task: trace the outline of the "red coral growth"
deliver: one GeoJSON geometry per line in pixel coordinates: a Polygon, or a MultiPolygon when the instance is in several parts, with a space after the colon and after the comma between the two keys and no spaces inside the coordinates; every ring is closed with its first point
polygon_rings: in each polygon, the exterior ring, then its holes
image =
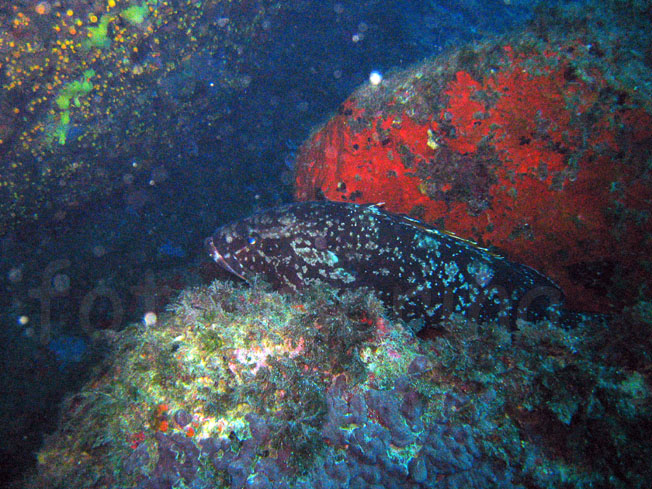
{"type": "Polygon", "coordinates": [[[333,118],[323,130],[317,133],[307,147],[303,149],[306,162],[298,171],[296,177],[298,199],[303,200],[317,199],[322,194],[332,200],[367,202],[391,202],[393,206],[408,207],[421,203],[426,204],[429,199],[419,192],[419,179],[414,175],[414,168],[401,163],[401,152],[409,151],[413,154],[427,154],[427,127],[420,126],[409,118],[390,116],[373,120],[364,119],[360,110],[350,101],[343,106],[344,118],[333,118]],[[351,120],[369,124],[368,128],[358,132],[350,131],[351,120]]]}
{"type": "Polygon", "coordinates": [[[135,450],[136,449],[140,446],[140,444],[144,441],[145,437],[144,431],[141,430],[141,431],[131,434],[128,441],[131,448],[135,450]]]}
{"type": "Polygon", "coordinates": [[[476,99],[476,95],[484,88],[465,71],[457,71],[455,80],[449,84],[449,88],[445,93],[449,98],[449,104],[441,113],[440,117],[443,121],[450,122],[456,129],[455,137],[445,137],[447,146],[459,153],[475,153],[480,142],[489,132],[489,127],[482,117],[486,108],[483,103],[476,99]]]}
{"type": "Polygon", "coordinates": [[[464,237],[495,246],[512,258],[549,274],[566,292],[570,307],[604,312],[639,298],[639,289],[649,294],[648,252],[652,233],[651,205],[652,189],[647,161],[652,135],[652,115],[636,105],[631,96],[611,87],[597,68],[585,62],[579,45],[567,44],[538,50],[530,46],[503,46],[497,59],[494,50],[467,67],[446,60],[416,68],[410,83],[401,83],[396,95],[378,108],[377,94],[361,91],[343,104],[339,115],[332,119],[303,146],[297,161],[297,199],[306,200],[319,198],[364,203],[384,202],[388,210],[413,215],[440,225],[464,237]],[[431,87],[441,87],[437,93],[430,92],[431,87]],[[422,113],[424,104],[431,113],[422,113]]]}

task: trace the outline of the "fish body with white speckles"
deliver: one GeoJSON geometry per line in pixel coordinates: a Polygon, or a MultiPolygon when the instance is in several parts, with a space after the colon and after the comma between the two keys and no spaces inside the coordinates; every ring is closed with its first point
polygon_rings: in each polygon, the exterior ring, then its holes
{"type": "Polygon", "coordinates": [[[376,206],[329,202],[307,202],[286,205],[257,213],[248,218],[219,228],[207,242],[208,250],[215,261],[230,272],[249,282],[258,274],[279,290],[299,291],[317,280],[339,288],[368,287],[376,292],[385,305],[406,321],[421,320],[428,326],[438,325],[456,313],[481,321],[497,319],[512,324],[518,318],[529,318],[534,313],[537,317],[558,306],[562,294],[553,282],[531,268],[508,261],[470,243],[409,218],[388,213],[376,206]]]}

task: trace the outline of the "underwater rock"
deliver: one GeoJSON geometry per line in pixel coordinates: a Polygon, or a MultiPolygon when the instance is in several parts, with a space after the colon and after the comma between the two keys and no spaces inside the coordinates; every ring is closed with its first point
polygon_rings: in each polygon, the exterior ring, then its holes
{"type": "Polygon", "coordinates": [[[650,89],[649,68],[639,62],[623,65],[618,59],[631,58],[626,49],[638,49],[638,36],[648,36],[640,21],[627,18],[627,9],[621,4],[622,20],[603,12],[588,14],[586,19],[567,19],[563,29],[539,29],[548,20],[554,27],[555,19],[539,19],[536,30],[460,48],[383,78],[379,85],[364,84],[343,103],[334,117],[315,132],[299,149],[296,164],[296,199],[301,200],[328,200],[358,203],[383,203],[386,210],[418,218],[462,237],[504,251],[510,259],[530,266],[551,277],[564,290],[570,308],[595,312],[613,312],[652,293],[648,263],[652,232],[652,177],[648,167],[652,141],[652,114],[650,89]],[[604,31],[629,21],[617,37],[604,31]]]}
{"type": "MultiPolygon", "coordinates": [[[[223,489],[290,488],[500,488],[604,487],[648,489],[652,476],[648,463],[652,450],[641,427],[649,426],[652,410],[644,366],[626,376],[601,345],[612,334],[607,324],[586,324],[570,333],[549,323],[523,324],[514,332],[497,323],[480,326],[453,320],[446,335],[426,341],[415,337],[401,323],[388,321],[377,300],[355,291],[339,294],[323,285],[293,296],[216,282],[210,286],[183,291],[168,316],[147,328],[138,323],[122,333],[115,350],[87,385],[64,404],[59,425],[38,454],[38,471],[24,487],[62,489],[128,489],[187,487],[223,489]],[[260,367],[253,373],[253,358],[260,367]]],[[[651,328],[652,318],[638,318],[651,328]]]]}
{"type": "MultiPolygon", "coordinates": [[[[155,162],[161,161],[161,140],[172,151],[182,154],[190,139],[214,138],[215,133],[204,116],[210,112],[220,115],[225,97],[238,91],[256,49],[250,49],[261,35],[270,35],[262,24],[272,22],[284,8],[280,2],[265,0],[244,9],[240,2],[224,2],[220,0],[165,6],[156,0],[138,0],[98,2],[41,2],[37,5],[51,5],[51,13],[35,14],[36,2],[20,0],[0,10],[0,40],[3,68],[0,89],[0,154],[4,162],[0,185],[0,235],[36,221],[63,221],[63,216],[81,206],[105,199],[123,190],[125,181],[141,181],[151,175],[151,184],[158,183],[155,162]],[[215,28],[215,11],[218,7],[230,23],[227,29],[215,28]],[[223,61],[211,63],[213,55],[223,61]]],[[[159,249],[161,254],[177,257],[186,253],[179,246],[159,249]]],[[[188,167],[191,155],[179,159],[179,165],[188,167]]],[[[178,164],[168,158],[165,163],[170,170],[178,164]]]]}

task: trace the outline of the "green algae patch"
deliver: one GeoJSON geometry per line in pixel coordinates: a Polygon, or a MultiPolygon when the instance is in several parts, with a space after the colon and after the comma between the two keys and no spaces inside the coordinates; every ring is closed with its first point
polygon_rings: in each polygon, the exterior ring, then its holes
{"type": "Polygon", "coordinates": [[[93,89],[93,85],[92,78],[97,75],[93,69],[88,69],[83,72],[81,79],[72,81],[66,84],[61,90],[55,100],[55,103],[60,112],[57,123],[51,124],[52,130],[49,136],[50,140],[54,140],[61,145],[65,145],[70,127],[71,117],[71,109],[82,107],[82,101],[93,89]]]}
{"type": "Polygon", "coordinates": [[[87,50],[94,48],[102,49],[110,47],[111,41],[108,35],[108,29],[109,23],[113,21],[114,17],[105,13],[100,19],[97,25],[87,27],[87,38],[81,45],[87,50]]]}
{"type": "Polygon", "coordinates": [[[133,5],[123,10],[120,15],[124,20],[134,25],[141,24],[145,20],[149,13],[149,8],[146,2],[144,2],[140,5],[133,5]]]}

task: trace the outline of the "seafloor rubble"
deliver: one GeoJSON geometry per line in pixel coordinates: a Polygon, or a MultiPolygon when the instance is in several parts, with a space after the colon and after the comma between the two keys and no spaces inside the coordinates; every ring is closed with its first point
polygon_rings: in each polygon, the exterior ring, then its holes
{"type": "Polygon", "coordinates": [[[287,297],[261,287],[241,288],[216,281],[211,285],[183,292],[167,315],[154,324],[135,324],[113,338],[111,351],[90,382],[64,403],[58,428],[38,454],[39,466],[26,487],[68,488],[278,488],[575,487],[650,487],[652,446],[644,433],[652,431],[649,379],[652,306],[643,302],[607,324],[596,320],[568,331],[550,323],[521,323],[513,332],[491,324],[479,326],[459,318],[449,321],[443,334],[427,339],[417,338],[403,324],[389,320],[379,302],[365,291],[338,295],[334,290],[317,286],[301,296],[287,297]]]}

